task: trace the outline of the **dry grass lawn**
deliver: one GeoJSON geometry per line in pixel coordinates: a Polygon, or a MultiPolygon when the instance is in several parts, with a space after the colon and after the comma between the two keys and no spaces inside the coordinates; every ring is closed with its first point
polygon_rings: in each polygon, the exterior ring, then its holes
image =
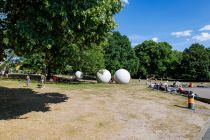
{"type": "Polygon", "coordinates": [[[108,85],[98,84],[89,84],[85,83],[81,84],[47,84],[44,89],[37,88],[37,82],[31,83],[30,88],[23,87],[25,81],[0,80],[0,140],[112,140],[164,140],[191,139],[196,136],[210,116],[209,105],[198,101],[196,103],[197,110],[194,112],[185,108],[187,105],[186,98],[181,96],[151,90],[146,87],[144,82],[138,83],[140,82],[133,80],[129,85],[120,85],[112,84],[108,85]]]}

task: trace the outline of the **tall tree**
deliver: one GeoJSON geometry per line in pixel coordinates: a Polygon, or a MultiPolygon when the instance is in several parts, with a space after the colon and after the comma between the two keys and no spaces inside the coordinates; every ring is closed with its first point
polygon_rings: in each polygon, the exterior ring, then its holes
{"type": "Polygon", "coordinates": [[[5,19],[6,15],[3,11],[3,7],[5,3],[5,1],[4,0],[0,0],[0,61],[3,61],[3,59],[5,56],[4,52],[5,46],[3,42],[3,33],[5,29],[5,22],[3,20],[5,19]]]}
{"type": "Polygon", "coordinates": [[[95,75],[97,71],[105,67],[104,62],[104,52],[102,47],[100,46],[93,46],[89,49],[84,51],[80,51],[80,50],[75,51],[77,55],[75,55],[73,56],[77,58],[72,59],[75,61],[71,61],[70,65],[76,64],[78,64],[73,67],[74,72],[75,71],[80,70],[86,74],[91,74],[95,75]]]}
{"type": "Polygon", "coordinates": [[[196,43],[191,45],[190,48],[185,49],[183,53],[183,58],[181,64],[182,76],[184,79],[195,80],[209,80],[208,77],[209,73],[210,61],[209,53],[208,49],[204,46],[200,44],[196,43]]]}
{"type": "Polygon", "coordinates": [[[166,42],[160,42],[158,43],[151,40],[147,41],[145,41],[141,44],[137,45],[134,49],[137,57],[139,58],[139,74],[145,76],[153,75],[161,77],[167,76],[168,72],[167,71],[170,65],[174,60],[175,62],[172,51],[172,46],[166,42]]]}
{"type": "Polygon", "coordinates": [[[7,70],[10,68],[13,68],[22,62],[22,59],[14,54],[14,51],[10,49],[5,49],[4,52],[5,56],[4,54],[4,59],[3,59],[1,67],[0,65],[0,70],[6,71],[4,70],[8,69],[7,70]]]}
{"type": "Polygon", "coordinates": [[[3,51],[4,53],[3,48],[0,44],[0,62],[3,61],[4,55],[3,51]]]}
{"type": "Polygon", "coordinates": [[[119,12],[123,5],[121,0],[52,0],[26,0],[7,0],[4,8],[4,12],[7,13],[7,17],[5,20],[7,28],[5,32],[4,37],[6,41],[6,45],[11,48],[14,49],[17,54],[22,56],[34,53],[36,54],[43,53],[44,64],[46,65],[48,70],[48,74],[54,69],[58,68],[62,70],[68,62],[64,62],[73,54],[72,50],[76,48],[80,50],[84,50],[88,48],[93,44],[98,45],[102,42],[109,33],[115,26],[115,22],[113,19],[113,15],[118,12],[119,12]]]}
{"type": "Polygon", "coordinates": [[[131,74],[131,75],[135,75],[137,73],[138,69],[138,59],[135,55],[135,53],[127,36],[123,35],[122,35],[118,32],[113,32],[113,35],[109,37],[108,42],[108,44],[105,48],[104,46],[105,54],[105,65],[107,69],[111,71],[111,72],[113,75],[115,71],[121,68],[124,68],[128,70],[131,74]]]}
{"type": "Polygon", "coordinates": [[[182,70],[180,69],[182,58],[183,60],[183,52],[179,51],[175,51],[177,50],[173,51],[172,56],[172,61],[169,66],[168,69],[167,74],[168,72],[168,76],[175,79],[179,79],[180,77],[181,72],[182,74],[182,70]]]}
{"type": "Polygon", "coordinates": [[[32,53],[34,54],[24,55],[23,61],[21,65],[21,69],[24,70],[32,71],[36,73],[45,73],[45,69],[46,67],[43,60],[44,60],[43,57],[44,57],[44,53],[37,53],[39,54],[32,53]]]}

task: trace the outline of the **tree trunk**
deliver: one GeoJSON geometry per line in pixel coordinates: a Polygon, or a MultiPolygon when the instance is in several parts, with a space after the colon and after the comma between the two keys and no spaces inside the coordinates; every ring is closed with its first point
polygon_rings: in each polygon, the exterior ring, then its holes
{"type": "Polygon", "coordinates": [[[51,75],[52,71],[51,70],[51,66],[49,64],[47,67],[47,80],[50,80],[51,79],[51,75]]]}

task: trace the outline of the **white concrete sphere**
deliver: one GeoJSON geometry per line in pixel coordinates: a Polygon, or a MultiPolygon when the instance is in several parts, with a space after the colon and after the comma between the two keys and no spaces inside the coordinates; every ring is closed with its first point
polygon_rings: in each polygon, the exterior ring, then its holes
{"type": "Polygon", "coordinates": [[[75,75],[77,79],[82,79],[83,77],[83,73],[80,71],[76,71],[75,75]]]}
{"type": "Polygon", "coordinates": [[[100,83],[109,83],[109,82],[111,79],[111,74],[108,70],[104,69],[100,70],[99,70],[96,75],[97,77],[97,81],[100,83]]]}
{"type": "Polygon", "coordinates": [[[114,77],[116,82],[121,84],[125,84],[129,83],[129,82],[131,78],[130,74],[127,70],[123,69],[120,69],[116,71],[114,77]]]}

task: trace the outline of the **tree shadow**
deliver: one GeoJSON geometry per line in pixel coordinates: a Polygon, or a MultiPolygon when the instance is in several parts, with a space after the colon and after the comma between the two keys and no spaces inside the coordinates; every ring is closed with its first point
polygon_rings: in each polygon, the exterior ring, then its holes
{"type": "Polygon", "coordinates": [[[20,117],[20,116],[33,111],[40,112],[45,112],[50,111],[50,106],[49,108],[48,103],[52,103],[56,104],[58,103],[65,102],[68,98],[66,95],[58,93],[45,93],[39,94],[34,91],[30,89],[20,88],[12,88],[0,87],[0,120],[16,119],[20,117]]]}
{"type": "Polygon", "coordinates": [[[195,97],[196,100],[209,104],[210,104],[210,99],[199,97],[195,97]]]}

